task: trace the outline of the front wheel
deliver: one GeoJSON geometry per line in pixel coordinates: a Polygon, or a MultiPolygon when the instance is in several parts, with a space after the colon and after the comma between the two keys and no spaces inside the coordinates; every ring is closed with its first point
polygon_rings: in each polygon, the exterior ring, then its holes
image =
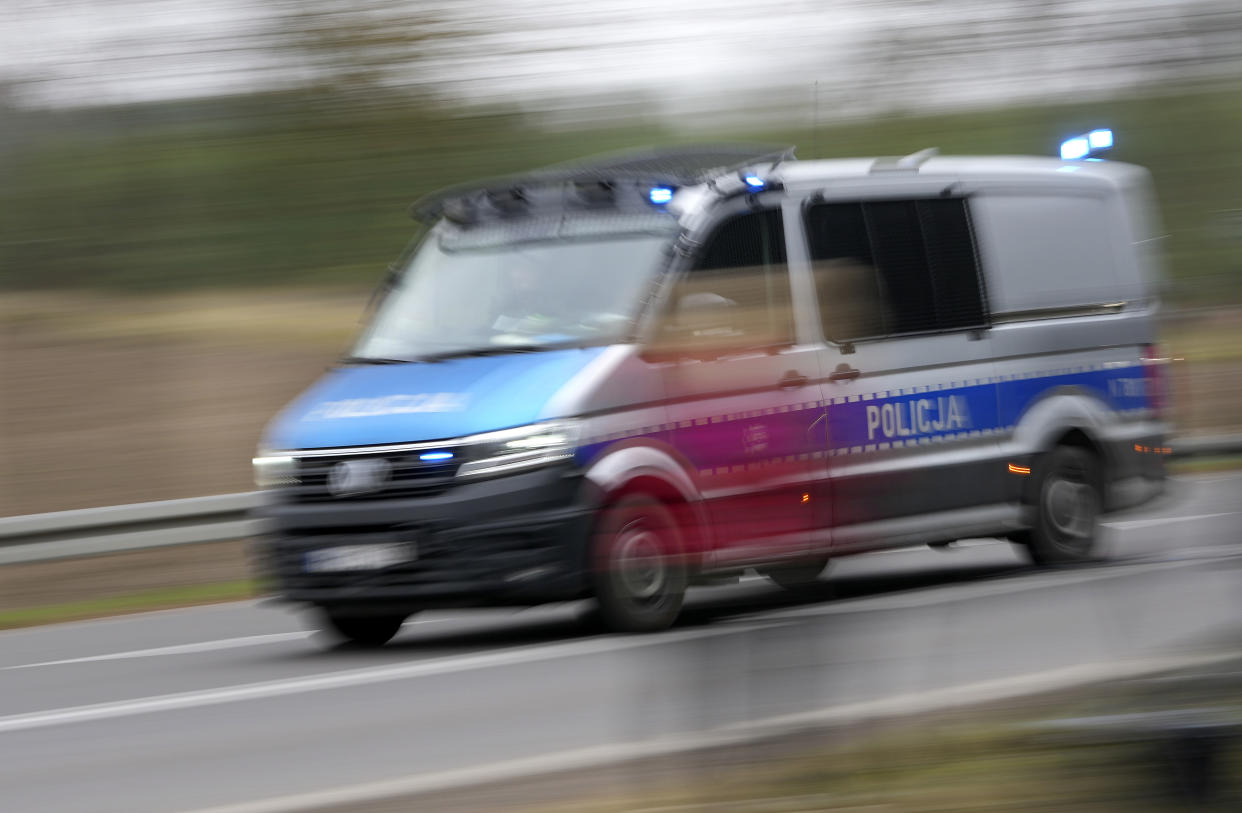
{"type": "Polygon", "coordinates": [[[596,598],[602,620],[609,629],[626,632],[642,632],[663,629],[672,624],[682,608],[687,580],[681,537],[672,513],[659,501],[643,496],[625,497],[605,510],[595,531],[593,571],[596,598]]]}
{"type": "Polygon", "coordinates": [[[1038,466],[1034,495],[1035,520],[1032,529],[1020,539],[1032,561],[1037,565],[1048,566],[1078,563],[1090,560],[1095,552],[1098,536],[1099,517],[1103,506],[1101,466],[1096,455],[1082,448],[1062,446],[1053,450],[1038,466]]]}
{"type": "Polygon", "coordinates": [[[320,613],[327,631],[340,641],[360,647],[375,648],[385,645],[397,634],[407,617],[406,615],[345,615],[333,610],[323,609],[320,613]]]}

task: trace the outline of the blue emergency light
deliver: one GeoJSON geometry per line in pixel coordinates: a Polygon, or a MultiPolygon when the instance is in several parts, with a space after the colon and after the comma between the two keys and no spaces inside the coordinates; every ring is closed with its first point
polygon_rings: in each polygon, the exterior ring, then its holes
{"type": "Polygon", "coordinates": [[[435,452],[428,452],[420,454],[419,457],[420,461],[427,462],[438,462],[452,459],[454,455],[450,452],[446,451],[437,451],[435,452]]]}
{"type": "Polygon", "coordinates": [[[756,191],[763,189],[766,184],[762,178],[752,174],[747,174],[743,179],[749,188],[756,191]]]}
{"type": "Polygon", "coordinates": [[[1087,159],[1095,152],[1110,149],[1114,144],[1114,137],[1111,129],[1104,128],[1094,130],[1082,135],[1078,135],[1064,141],[1060,146],[1060,156],[1062,160],[1074,160],[1087,159]]]}
{"type": "Polygon", "coordinates": [[[649,199],[652,204],[659,205],[663,205],[669,203],[673,196],[673,189],[669,187],[658,186],[650,189],[649,194],[649,199]]]}

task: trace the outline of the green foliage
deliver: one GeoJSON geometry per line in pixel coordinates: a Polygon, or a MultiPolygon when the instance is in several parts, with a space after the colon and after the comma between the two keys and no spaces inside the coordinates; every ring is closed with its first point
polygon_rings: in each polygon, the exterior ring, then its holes
{"type": "Polygon", "coordinates": [[[672,132],[640,119],[626,125],[555,131],[512,111],[466,116],[426,101],[359,106],[314,103],[301,96],[273,94],[198,102],[37,115],[3,111],[18,135],[0,146],[0,287],[148,289],[349,283],[376,279],[414,231],[406,213],[409,202],[438,187],[629,146],[685,141],[754,139],[801,144],[801,157],[901,154],[934,144],[947,153],[1051,154],[1064,136],[1106,123],[1119,133],[1114,157],[1151,168],[1161,197],[1174,280],[1173,298],[1187,303],[1242,300],[1238,271],[1242,268],[1242,160],[1235,145],[1242,130],[1242,87],[1234,86],[1087,103],[886,119],[821,128],[820,132],[672,132]]]}
{"type": "Polygon", "coordinates": [[[256,595],[254,583],[248,580],[182,586],[40,606],[0,611],[0,630],[111,616],[122,614],[247,599],[256,595]]]}

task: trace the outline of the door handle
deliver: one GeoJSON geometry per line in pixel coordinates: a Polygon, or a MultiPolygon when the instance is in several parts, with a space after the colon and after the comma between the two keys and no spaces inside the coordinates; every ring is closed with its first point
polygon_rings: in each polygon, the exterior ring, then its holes
{"type": "Polygon", "coordinates": [[[790,370],[783,375],[779,382],[780,389],[796,389],[806,385],[809,379],[795,370],[790,370]]]}
{"type": "Polygon", "coordinates": [[[841,381],[857,379],[861,374],[860,370],[851,367],[845,363],[840,363],[828,377],[830,381],[841,381]]]}

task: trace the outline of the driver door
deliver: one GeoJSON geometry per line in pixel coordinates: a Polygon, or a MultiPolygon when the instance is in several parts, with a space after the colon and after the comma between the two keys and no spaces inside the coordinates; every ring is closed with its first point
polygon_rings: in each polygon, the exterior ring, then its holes
{"type": "Polygon", "coordinates": [[[815,517],[814,467],[821,464],[826,434],[826,416],[819,397],[817,348],[797,345],[781,211],[774,208],[736,213],[720,222],[675,285],[661,332],[667,358],[675,360],[663,367],[674,445],[694,468],[710,515],[712,548],[707,554],[707,566],[727,567],[776,560],[806,552],[815,517]]]}

